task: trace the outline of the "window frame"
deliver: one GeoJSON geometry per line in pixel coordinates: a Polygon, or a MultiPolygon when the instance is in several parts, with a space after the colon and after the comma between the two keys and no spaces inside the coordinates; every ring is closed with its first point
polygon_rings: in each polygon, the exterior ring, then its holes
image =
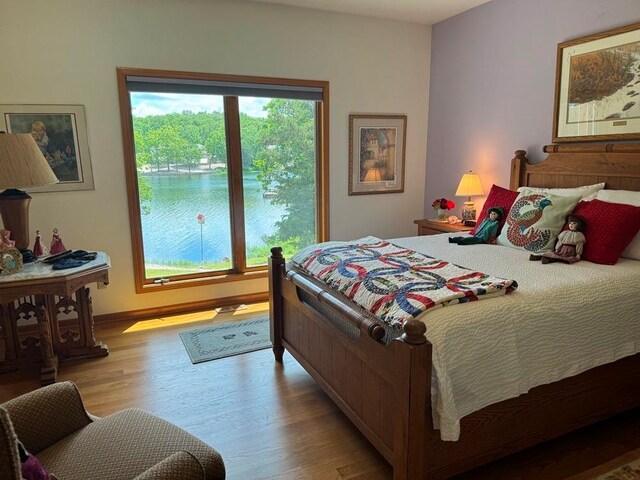
{"type": "Polygon", "coordinates": [[[133,127],[133,119],[127,79],[133,77],[164,78],[168,79],[225,82],[243,84],[257,84],[280,87],[312,87],[322,89],[322,101],[316,102],[316,214],[317,242],[323,242],[329,238],[329,82],[323,81],[248,76],[118,67],[117,74],[123,148],[135,285],[136,293],[156,292],[165,290],[263,278],[267,278],[267,266],[247,267],[245,258],[243,193],[242,172],[234,171],[233,165],[241,165],[240,122],[237,108],[227,111],[227,105],[238,104],[238,96],[225,96],[225,123],[227,142],[232,246],[234,262],[243,259],[229,270],[175,275],[165,282],[160,279],[147,279],[145,273],[142,228],[133,127]]]}

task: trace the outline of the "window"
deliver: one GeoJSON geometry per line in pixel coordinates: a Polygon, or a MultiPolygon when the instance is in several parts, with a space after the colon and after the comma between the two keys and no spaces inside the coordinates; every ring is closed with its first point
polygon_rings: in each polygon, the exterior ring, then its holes
{"type": "Polygon", "coordinates": [[[118,78],[136,285],[137,292],[264,276],[270,247],[280,245],[288,256],[300,248],[327,238],[328,194],[328,138],[328,83],[324,82],[118,68],[118,78]]]}

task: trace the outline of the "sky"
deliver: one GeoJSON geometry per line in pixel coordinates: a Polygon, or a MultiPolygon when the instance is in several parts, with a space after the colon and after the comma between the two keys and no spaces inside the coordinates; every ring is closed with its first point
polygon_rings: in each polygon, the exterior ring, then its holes
{"type": "MultiPolygon", "coordinates": [[[[140,92],[131,92],[131,100],[133,116],[138,117],[145,117],[151,115],[161,115],[171,113],[181,113],[184,111],[191,111],[195,113],[202,112],[223,112],[223,97],[218,95],[206,95],[184,94],[140,92]]],[[[268,98],[244,97],[239,97],[239,104],[240,112],[253,117],[267,117],[266,113],[263,108],[269,100],[268,98]]]]}

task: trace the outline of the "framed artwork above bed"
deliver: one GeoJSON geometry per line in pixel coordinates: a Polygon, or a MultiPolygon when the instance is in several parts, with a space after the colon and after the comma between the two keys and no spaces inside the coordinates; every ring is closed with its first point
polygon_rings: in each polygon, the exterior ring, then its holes
{"type": "Polygon", "coordinates": [[[553,142],[594,141],[613,139],[640,139],[640,22],[626,26],[558,44],[553,135],[553,142]]]}

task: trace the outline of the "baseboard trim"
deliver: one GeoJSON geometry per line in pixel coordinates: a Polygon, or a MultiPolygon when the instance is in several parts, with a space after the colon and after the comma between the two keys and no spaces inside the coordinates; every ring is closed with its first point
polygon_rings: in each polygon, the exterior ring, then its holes
{"type": "Polygon", "coordinates": [[[207,300],[157,307],[98,315],[94,316],[94,323],[102,323],[118,321],[136,321],[165,316],[189,313],[206,310],[210,310],[221,307],[240,304],[256,303],[268,301],[269,297],[268,292],[260,292],[258,293],[225,297],[207,300]]]}

